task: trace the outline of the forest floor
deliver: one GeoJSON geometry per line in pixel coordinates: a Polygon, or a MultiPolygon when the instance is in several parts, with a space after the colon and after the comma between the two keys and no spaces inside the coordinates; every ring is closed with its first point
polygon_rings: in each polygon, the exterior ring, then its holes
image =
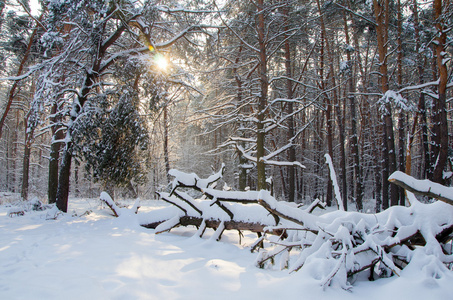
{"type": "MultiPolygon", "coordinates": [[[[108,209],[102,208],[98,199],[70,199],[69,213],[48,220],[50,210],[25,212],[23,216],[8,216],[13,209],[7,202],[0,205],[0,299],[217,299],[283,299],[288,298],[321,299],[425,299],[452,299],[453,271],[434,278],[424,265],[407,266],[398,276],[369,282],[364,278],[357,278],[349,292],[335,287],[322,288],[316,279],[302,272],[289,273],[285,270],[266,270],[255,267],[256,253],[251,253],[249,246],[256,240],[256,235],[247,232],[240,242],[237,232],[226,232],[219,243],[209,239],[209,232],[201,239],[192,237],[195,228],[180,228],[156,236],[153,230],[140,227],[136,218],[114,218],[108,209]]],[[[149,211],[166,205],[163,201],[142,201],[141,211],[149,211]]]]}

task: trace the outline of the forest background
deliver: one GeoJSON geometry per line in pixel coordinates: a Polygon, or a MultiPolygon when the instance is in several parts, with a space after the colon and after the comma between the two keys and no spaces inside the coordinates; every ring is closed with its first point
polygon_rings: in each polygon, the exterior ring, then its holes
{"type": "Polygon", "coordinates": [[[33,11],[26,0],[0,1],[0,43],[1,67],[0,96],[2,117],[0,121],[0,189],[6,195],[19,193],[24,200],[36,196],[66,211],[69,196],[98,197],[102,189],[121,197],[151,199],[168,185],[168,171],[173,168],[206,176],[226,165],[223,180],[236,190],[270,189],[277,199],[304,203],[320,198],[333,206],[333,188],[324,156],[327,152],[333,160],[345,208],[362,211],[378,211],[405,202],[403,190],[389,184],[387,179],[396,169],[449,186],[452,174],[451,125],[452,73],[451,69],[452,11],[449,0],[421,1],[414,0],[332,1],[182,1],[39,1],[41,8],[33,11]]]}

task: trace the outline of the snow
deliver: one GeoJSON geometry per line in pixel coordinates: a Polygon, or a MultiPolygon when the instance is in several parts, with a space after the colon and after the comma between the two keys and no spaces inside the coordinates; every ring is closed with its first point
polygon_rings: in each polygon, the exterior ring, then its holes
{"type": "Polygon", "coordinates": [[[389,180],[398,180],[405,183],[405,184],[418,190],[419,191],[428,193],[429,192],[451,200],[453,203],[453,188],[444,186],[430,181],[425,179],[423,180],[418,180],[400,171],[395,171],[389,178],[389,180]]]}
{"type": "Polygon", "coordinates": [[[388,90],[379,101],[382,105],[384,105],[393,101],[395,105],[395,106],[404,111],[412,111],[414,110],[413,105],[411,105],[407,99],[402,96],[400,92],[397,92],[392,90],[388,90]]]}
{"type": "Polygon", "coordinates": [[[347,61],[341,61],[340,64],[340,71],[343,72],[344,72],[350,69],[350,63],[347,61]]]}
{"type": "Polygon", "coordinates": [[[327,164],[329,168],[329,172],[334,190],[335,196],[339,210],[344,210],[344,206],[339,187],[337,181],[337,179],[335,171],[332,160],[329,154],[325,153],[326,164],[327,164]]]}
{"type": "MultiPolygon", "coordinates": [[[[245,232],[240,244],[237,232],[224,231],[220,241],[216,243],[213,229],[207,229],[203,239],[193,236],[197,228],[175,228],[169,233],[155,234],[155,230],[143,228],[129,218],[164,208],[169,206],[162,201],[143,201],[138,215],[131,214],[126,218],[114,218],[108,208],[102,209],[97,199],[69,199],[69,214],[59,214],[55,220],[47,219],[50,210],[38,211],[26,211],[24,216],[8,217],[8,211],[13,207],[7,203],[0,206],[0,299],[232,299],[282,299],[287,298],[322,299],[368,299],[450,299],[453,276],[434,256],[426,254],[422,249],[414,251],[411,263],[397,276],[370,282],[363,278],[355,278],[352,289],[347,291],[336,285],[322,286],[316,276],[329,269],[323,265],[334,262],[320,258],[309,257],[314,261],[300,271],[291,273],[287,270],[279,271],[258,268],[254,265],[258,254],[251,253],[249,248],[256,239],[256,235],[245,232]]],[[[335,233],[338,238],[345,238],[346,229],[338,227],[335,233]]],[[[262,194],[263,198],[268,199],[268,195],[262,194]]]]}

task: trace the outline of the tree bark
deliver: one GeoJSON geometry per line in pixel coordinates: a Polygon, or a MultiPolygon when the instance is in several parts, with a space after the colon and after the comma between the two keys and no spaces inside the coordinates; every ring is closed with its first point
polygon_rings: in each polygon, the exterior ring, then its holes
{"type": "MultiPolygon", "coordinates": [[[[356,207],[360,212],[363,208],[362,200],[363,196],[362,173],[360,165],[359,147],[358,138],[357,126],[356,105],[356,97],[353,95],[356,91],[354,77],[355,73],[352,59],[351,55],[351,51],[346,51],[348,63],[350,64],[350,74],[348,80],[348,94],[347,98],[349,101],[350,112],[351,122],[351,153],[354,173],[353,180],[356,207]]],[[[348,21],[344,12],[344,25],[346,45],[350,44],[349,30],[348,21]]]]}
{"type": "MultiPolygon", "coordinates": [[[[287,35],[285,32],[284,36],[285,42],[284,46],[285,58],[285,68],[287,80],[286,81],[286,93],[287,99],[293,99],[292,74],[291,58],[290,43],[287,35]]],[[[295,202],[295,166],[290,166],[288,170],[288,202],[295,202]]],[[[288,129],[288,140],[294,137],[295,132],[294,129],[294,118],[292,115],[294,110],[293,107],[293,102],[289,101],[287,105],[287,112],[290,116],[287,123],[288,129]]],[[[286,33],[289,29],[288,19],[289,13],[289,3],[285,3],[283,10],[284,18],[286,24],[284,28],[286,33]]],[[[292,162],[296,161],[296,156],[295,147],[291,146],[288,150],[288,161],[292,162]]]]}
{"type": "Polygon", "coordinates": [[[58,104],[56,103],[52,106],[51,113],[54,117],[49,121],[55,125],[51,127],[52,134],[52,138],[50,148],[49,170],[48,175],[48,203],[55,203],[56,199],[58,184],[58,176],[59,160],[60,152],[62,145],[60,141],[64,137],[62,128],[58,124],[60,120],[56,116],[58,109],[58,104]]]}
{"type": "Polygon", "coordinates": [[[68,203],[69,190],[70,178],[70,173],[72,158],[71,150],[70,152],[67,148],[70,147],[69,142],[63,152],[63,156],[60,165],[57,194],[56,197],[56,204],[57,208],[63,212],[67,213],[68,203]]]}
{"type": "Polygon", "coordinates": [[[22,200],[28,200],[29,184],[30,161],[31,148],[33,139],[33,130],[30,130],[30,132],[28,132],[27,127],[27,122],[25,122],[26,129],[24,147],[23,162],[22,183],[21,192],[21,196],[22,200]]]}
{"type": "MultiPolygon", "coordinates": [[[[264,228],[269,226],[262,224],[256,223],[252,223],[240,221],[236,221],[232,220],[233,221],[224,221],[225,230],[241,230],[239,231],[247,230],[253,232],[264,232],[264,228]]],[[[179,226],[195,226],[199,227],[203,221],[203,218],[199,217],[188,216],[184,216],[180,218],[179,226]]],[[[206,219],[205,222],[207,228],[217,229],[221,222],[220,220],[210,219],[206,219]]],[[[141,224],[142,227],[154,229],[166,220],[165,220],[155,222],[146,224],[141,224]]],[[[283,232],[277,230],[275,231],[269,232],[279,235],[283,232]]]]}
{"type": "Polygon", "coordinates": [[[6,1],[0,1],[0,32],[1,32],[3,24],[4,17],[3,14],[4,9],[6,5],[6,1]]]}
{"type": "MultiPolygon", "coordinates": [[[[321,92],[323,93],[325,90],[324,68],[325,66],[325,46],[327,49],[327,41],[326,30],[324,22],[323,15],[321,9],[321,5],[319,0],[316,1],[319,15],[320,15],[321,35],[320,63],[319,75],[321,83],[321,92]]],[[[333,127],[332,108],[332,104],[329,96],[324,96],[326,108],[325,113],[326,117],[327,131],[327,141],[328,153],[333,160],[333,127]]],[[[329,179],[327,182],[327,189],[326,202],[328,206],[332,206],[332,193],[333,189],[332,187],[332,183],[329,179]]]]}
{"type": "Polygon", "coordinates": [[[267,71],[267,60],[265,36],[264,9],[264,0],[257,0],[258,14],[258,27],[257,29],[258,33],[259,55],[259,67],[258,69],[260,81],[260,94],[258,100],[257,130],[257,142],[256,146],[257,156],[257,189],[262,190],[266,189],[266,182],[265,165],[262,159],[265,155],[265,131],[264,127],[265,111],[267,103],[268,86],[267,71]]]}
{"type": "MultiPolygon", "coordinates": [[[[72,156],[73,156],[72,151],[71,125],[67,129],[67,141],[63,151],[63,155],[60,166],[56,202],[57,207],[63,212],[67,212],[68,203],[72,156]]],[[[86,74],[85,81],[77,100],[74,100],[73,105],[73,111],[71,117],[71,122],[74,123],[82,109],[93,86],[100,75],[100,64],[102,60],[101,58],[104,54],[100,49],[100,53],[97,53],[94,66],[91,72],[86,74]]]]}
{"type": "MultiPolygon", "coordinates": [[[[418,106],[418,112],[421,129],[420,137],[422,146],[422,154],[423,162],[421,174],[422,178],[427,178],[428,174],[428,170],[430,165],[430,153],[429,149],[428,128],[426,112],[425,95],[423,92],[420,92],[418,106]]],[[[420,29],[417,0],[414,0],[413,3],[412,8],[414,19],[415,48],[417,55],[417,66],[419,83],[420,85],[424,83],[424,69],[426,65],[426,60],[420,52],[420,47],[421,43],[420,36],[420,29]]],[[[406,169],[406,173],[410,176],[410,168],[406,169]]],[[[406,158],[406,164],[409,165],[412,163],[406,158]]],[[[416,133],[414,129],[412,135],[416,133]]],[[[413,135],[411,138],[413,139],[413,135]]]]}
{"type": "MultiPolygon", "coordinates": [[[[397,78],[398,88],[401,89],[403,82],[403,66],[402,62],[403,58],[402,39],[402,15],[401,0],[398,0],[397,3],[397,78]]],[[[405,155],[406,151],[405,142],[405,113],[401,107],[398,118],[398,160],[399,170],[404,172],[406,167],[405,162],[405,155]]],[[[405,195],[403,189],[398,189],[399,197],[399,205],[405,206],[405,195]]]]}
{"type": "Polygon", "coordinates": [[[18,148],[19,140],[18,133],[20,126],[20,121],[21,119],[19,110],[17,110],[16,113],[16,126],[13,130],[12,146],[11,157],[12,162],[11,165],[12,174],[11,175],[11,191],[15,193],[18,192],[17,167],[16,169],[18,157],[18,148]]]}
{"type": "Polygon", "coordinates": [[[376,205],[375,210],[378,214],[384,207],[388,209],[388,192],[386,200],[387,201],[386,205],[383,205],[383,195],[382,190],[384,186],[382,182],[382,165],[379,161],[384,159],[384,152],[379,150],[379,146],[381,145],[385,147],[384,141],[382,139],[383,136],[382,131],[382,127],[377,123],[377,131],[376,136],[374,142],[374,147],[376,155],[374,155],[374,173],[375,193],[376,205]]]}
{"type": "Polygon", "coordinates": [[[54,203],[56,202],[56,198],[58,185],[58,174],[59,158],[59,154],[60,146],[56,143],[52,143],[51,146],[49,163],[48,182],[48,203],[54,203]]]}
{"type": "Polygon", "coordinates": [[[167,105],[166,103],[163,109],[163,117],[164,137],[164,141],[163,145],[164,155],[165,165],[167,177],[167,180],[170,181],[170,177],[169,173],[170,169],[169,154],[168,143],[169,139],[168,126],[168,110],[167,105]]]}
{"type": "MultiPolygon", "coordinates": [[[[377,25],[376,28],[378,48],[379,58],[379,67],[381,79],[381,91],[384,96],[389,89],[388,77],[387,56],[388,36],[389,16],[390,12],[389,5],[389,0],[373,0],[374,10],[377,25]]],[[[396,170],[396,158],[394,137],[392,115],[392,109],[390,103],[383,104],[384,134],[385,151],[384,155],[388,158],[388,163],[384,163],[384,176],[387,176],[396,170]]],[[[399,203],[398,198],[398,191],[396,186],[392,186],[390,189],[390,205],[396,205],[399,203]]],[[[386,184],[387,178],[384,178],[383,183],[383,193],[389,193],[386,189],[386,184]]],[[[384,205],[386,204],[384,200],[384,205]]]]}
{"type": "MultiPolygon", "coordinates": [[[[433,126],[433,162],[435,162],[433,173],[433,181],[439,183],[444,183],[443,172],[446,166],[448,155],[448,128],[446,108],[446,91],[448,80],[448,75],[446,63],[444,61],[446,38],[445,16],[443,14],[443,7],[442,0],[434,0],[434,16],[436,24],[437,33],[435,50],[436,54],[437,67],[439,76],[438,95],[438,99],[434,101],[433,116],[434,123],[433,126]]],[[[445,7],[448,7],[449,0],[445,0],[445,7]]]]}

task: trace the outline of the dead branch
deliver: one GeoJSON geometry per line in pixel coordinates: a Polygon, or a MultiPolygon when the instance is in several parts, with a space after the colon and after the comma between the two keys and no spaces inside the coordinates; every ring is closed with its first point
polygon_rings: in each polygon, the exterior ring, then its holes
{"type": "Polygon", "coordinates": [[[416,179],[411,176],[404,173],[400,171],[396,171],[390,176],[388,180],[392,183],[397,185],[415,194],[426,196],[440,200],[453,206],[453,188],[444,186],[426,179],[424,180],[420,180],[416,179]]]}
{"type": "MultiPolygon", "coordinates": [[[[304,222],[291,216],[289,216],[284,213],[273,208],[265,201],[261,199],[257,202],[261,205],[272,214],[272,215],[277,217],[281,217],[285,219],[295,223],[301,226],[305,227],[305,226],[304,222]]],[[[317,234],[318,232],[317,230],[309,229],[307,228],[306,230],[314,233],[317,234]]]]}
{"type": "Polygon", "coordinates": [[[111,210],[113,213],[115,217],[119,217],[120,213],[120,209],[115,203],[112,199],[106,192],[102,192],[100,198],[100,200],[106,204],[111,210]]]}
{"type": "MultiPolygon", "coordinates": [[[[186,216],[182,216],[179,220],[179,226],[185,226],[183,227],[192,226],[200,227],[204,220],[206,228],[217,229],[220,225],[222,221],[217,219],[203,219],[202,217],[186,216]]],[[[265,227],[268,226],[262,224],[230,220],[232,221],[224,221],[225,230],[239,230],[241,231],[246,230],[257,233],[258,232],[263,232],[265,227]]],[[[141,226],[152,229],[154,229],[161,224],[167,220],[163,220],[145,224],[141,224],[141,226]]],[[[281,230],[275,234],[281,233],[281,230]]]]}

